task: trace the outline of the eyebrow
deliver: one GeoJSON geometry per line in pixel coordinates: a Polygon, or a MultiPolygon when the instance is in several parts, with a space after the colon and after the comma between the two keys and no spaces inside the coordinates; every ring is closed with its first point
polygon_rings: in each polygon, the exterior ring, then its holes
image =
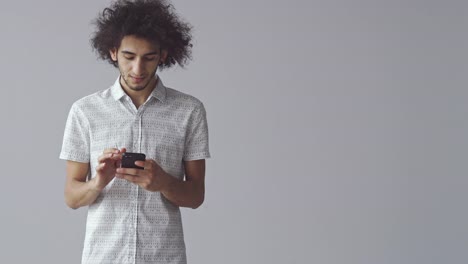
{"type": "MultiPolygon", "coordinates": [[[[150,53],[143,54],[143,56],[158,55],[158,51],[154,51],[152,52],[148,52],[150,53]]],[[[122,53],[135,56],[136,54],[132,52],[124,50],[120,52],[122,53]]]]}

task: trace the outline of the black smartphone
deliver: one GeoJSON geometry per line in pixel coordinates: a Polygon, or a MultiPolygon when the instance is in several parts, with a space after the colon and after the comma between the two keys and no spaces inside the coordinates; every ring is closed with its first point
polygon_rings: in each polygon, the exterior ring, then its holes
{"type": "Polygon", "coordinates": [[[124,154],[123,152],[121,163],[121,168],[132,168],[143,169],[145,168],[135,165],[135,161],[145,161],[146,157],[145,154],[140,153],[136,153],[126,152],[124,154]]]}

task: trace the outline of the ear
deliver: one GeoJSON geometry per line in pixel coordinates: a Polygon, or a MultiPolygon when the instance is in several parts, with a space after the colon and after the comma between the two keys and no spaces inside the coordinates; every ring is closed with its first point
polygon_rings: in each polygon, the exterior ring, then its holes
{"type": "Polygon", "coordinates": [[[168,54],[168,53],[167,49],[163,49],[161,52],[161,57],[160,62],[164,63],[166,61],[168,54]]]}
{"type": "Polygon", "coordinates": [[[115,48],[111,48],[113,49],[109,50],[110,55],[113,61],[116,62],[117,60],[117,49],[115,48]]]}

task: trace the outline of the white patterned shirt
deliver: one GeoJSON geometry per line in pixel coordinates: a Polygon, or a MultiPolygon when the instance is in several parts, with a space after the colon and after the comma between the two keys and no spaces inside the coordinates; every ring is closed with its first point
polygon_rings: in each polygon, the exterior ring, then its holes
{"type": "MultiPolygon", "coordinates": [[[[137,109],[120,85],[118,78],[114,85],[107,89],[82,98],[72,105],[66,124],[60,158],[67,160],[90,163],[90,172],[88,180],[95,176],[98,157],[107,148],[119,148],[126,147],[128,152],[137,152],[146,154],[146,158],[155,160],[167,173],[179,179],[184,179],[184,161],[210,158],[206,114],[203,104],[194,97],[164,86],[160,79],[146,102],[137,109]]],[[[173,205],[159,192],[151,192],[125,180],[114,178],[105,188],[93,204],[89,204],[82,260],[82,264],[165,263],[186,263],[186,257],[180,209],[173,205]]]]}

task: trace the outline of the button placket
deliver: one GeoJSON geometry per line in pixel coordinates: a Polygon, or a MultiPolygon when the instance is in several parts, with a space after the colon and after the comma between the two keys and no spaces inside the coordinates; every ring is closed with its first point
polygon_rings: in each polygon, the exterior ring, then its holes
{"type": "Polygon", "coordinates": [[[139,187],[138,185],[134,185],[135,194],[133,210],[134,210],[133,217],[133,221],[132,230],[134,242],[133,240],[134,249],[134,253],[133,256],[136,260],[137,242],[137,236],[138,218],[138,195],[139,187]]]}
{"type": "MultiPolygon", "coordinates": [[[[133,251],[132,257],[136,259],[137,241],[137,232],[138,210],[138,191],[139,187],[135,184],[132,184],[132,205],[131,203],[133,213],[132,214],[132,224],[130,228],[130,232],[132,233],[133,239],[132,249],[133,251]]],[[[141,130],[140,132],[141,127],[139,125],[140,114],[141,108],[136,111],[135,118],[133,126],[134,131],[132,140],[133,142],[133,151],[138,153],[142,152],[141,151],[139,142],[141,130]]]]}
{"type": "Polygon", "coordinates": [[[128,229],[131,235],[130,249],[130,253],[128,257],[128,261],[131,263],[135,263],[136,252],[137,248],[137,236],[136,231],[137,219],[137,215],[138,199],[137,194],[138,186],[134,184],[131,184],[131,188],[130,203],[131,213],[132,211],[130,222],[128,229]]]}

